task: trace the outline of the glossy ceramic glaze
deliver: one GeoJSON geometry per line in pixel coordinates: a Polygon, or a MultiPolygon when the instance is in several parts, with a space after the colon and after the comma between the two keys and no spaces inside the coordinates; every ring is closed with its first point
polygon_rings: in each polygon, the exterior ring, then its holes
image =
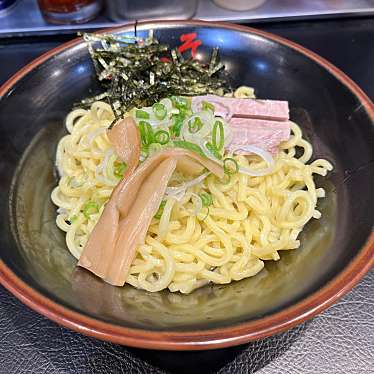
{"type": "MultiPolygon", "coordinates": [[[[338,70],[307,50],[277,37],[245,27],[194,22],[169,22],[139,24],[138,33],[144,35],[151,27],[161,41],[177,47],[181,34],[196,33],[202,44],[196,51],[196,58],[207,61],[212,48],[219,45],[222,58],[231,77],[233,86],[244,84],[255,87],[258,98],[289,100],[292,119],[300,124],[306,137],[314,146],[314,158],[322,157],[331,161],[335,168],[327,180],[316,180],[329,192],[319,207],[323,215],[322,220],[311,222],[302,234],[302,248],[282,255],[281,262],[266,264],[266,270],[255,277],[228,285],[203,288],[187,296],[165,292],[152,294],[129,287],[119,288],[108,286],[84,271],[75,269],[75,261],[66,248],[63,235],[54,224],[55,208],[49,199],[50,191],[56,183],[53,173],[54,155],[57,142],[64,133],[63,121],[73,103],[98,90],[93,69],[85,45],[78,39],[41,57],[21,71],[0,89],[0,207],[2,216],[0,223],[0,281],[28,305],[61,324],[86,334],[124,344],[149,348],[172,349],[201,349],[237,344],[269,335],[297,324],[328,306],[356,283],[373,264],[373,244],[374,200],[371,195],[374,188],[373,162],[374,158],[373,105],[359,88],[338,70]]],[[[115,31],[133,33],[133,25],[115,31]]]]}

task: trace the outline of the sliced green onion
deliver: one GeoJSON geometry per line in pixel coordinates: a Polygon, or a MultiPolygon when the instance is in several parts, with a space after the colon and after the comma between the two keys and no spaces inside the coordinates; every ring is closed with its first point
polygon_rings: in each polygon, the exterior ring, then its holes
{"type": "Polygon", "coordinates": [[[163,145],[168,143],[170,139],[169,133],[167,131],[163,130],[158,130],[154,135],[154,142],[163,145]]]}
{"type": "Polygon", "coordinates": [[[188,128],[190,133],[196,133],[203,127],[203,123],[201,119],[199,117],[195,117],[193,120],[188,122],[188,128]]]}
{"type": "Polygon", "coordinates": [[[173,108],[169,111],[171,113],[169,114],[176,115],[180,114],[181,111],[179,109],[173,108]]]}
{"type": "Polygon", "coordinates": [[[206,147],[214,157],[218,159],[222,159],[222,156],[216,148],[209,142],[207,142],[206,145],[206,147]]]}
{"type": "Polygon", "coordinates": [[[167,113],[167,111],[164,105],[160,103],[155,103],[152,107],[154,113],[156,118],[160,120],[162,120],[166,117],[167,113]]]}
{"type": "Polygon", "coordinates": [[[173,96],[170,98],[174,106],[179,109],[189,109],[190,105],[190,104],[189,100],[183,97],[179,96],[173,96]]]}
{"type": "Polygon", "coordinates": [[[91,215],[99,212],[99,205],[95,202],[91,201],[87,201],[83,206],[82,212],[87,219],[91,215]]]}
{"type": "Polygon", "coordinates": [[[216,121],[214,124],[212,132],[212,143],[213,147],[220,151],[223,149],[224,145],[224,132],[223,123],[220,121],[216,121]],[[219,130],[219,138],[217,142],[217,139],[217,127],[219,130]]]}
{"type": "Polygon", "coordinates": [[[187,149],[192,151],[204,157],[206,157],[200,146],[194,143],[186,141],[174,141],[173,144],[176,147],[187,149]]]}
{"type": "Polygon", "coordinates": [[[152,126],[147,122],[145,121],[140,121],[139,124],[139,129],[141,137],[142,143],[144,145],[148,145],[152,143],[153,143],[154,137],[152,126]]]}
{"type": "Polygon", "coordinates": [[[163,213],[165,205],[166,205],[166,200],[163,200],[160,205],[157,212],[154,216],[155,217],[153,218],[160,219],[163,213]]]}
{"type": "Polygon", "coordinates": [[[146,122],[142,121],[140,121],[139,124],[139,130],[141,138],[142,143],[144,144],[146,135],[146,122]]]}
{"type": "Polygon", "coordinates": [[[181,129],[183,125],[184,117],[182,114],[174,114],[173,116],[172,114],[173,124],[171,128],[170,127],[171,132],[175,137],[179,137],[181,132],[181,129]]]}
{"type": "Polygon", "coordinates": [[[121,163],[117,163],[114,167],[114,175],[118,178],[122,178],[126,169],[127,165],[123,162],[119,162],[121,163]]]}
{"type": "Polygon", "coordinates": [[[142,145],[141,148],[141,156],[144,156],[142,157],[147,158],[149,156],[150,152],[150,145],[142,145]]]}
{"type": "Polygon", "coordinates": [[[152,127],[148,122],[146,126],[147,131],[146,134],[147,134],[146,137],[147,144],[150,144],[154,142],[154,133],[152,127]]]}
{"type": "Polygon", "coordinates": [[[201,199],[203,207],[207,207],[211,205],[212,205],[213,201],[212,196],[210,193],[207,193],[203,192],[199,194],[199,195],[201,199]]]}
{"type": "Polygon", "coordinates": [[[202,110],[209,110],[213,112],[214,114],[215,109],[214,105],[206,101],[202,101],[201,104],[202,102],[202,110]]]}
{"type": "Polygon", "coordinates": [[[141,119],[149,119],[150,117],[149,113],[145,112],[147,111],[141,110],[136,110],[135,113],[136,118],[141,119]]]}
{"type": "Polygon", "coordinates": [[[157,152],[161,150],[162,150],[162,145],[159,143],[153,143],[148,146],[148,154],[152,154],[157,152]]]}
{"type": "Polygon", "coordinates": [[[73,215],[73,216],[68,219],[68,220],[71,224],[75,222],[78,218],[78,216],[77,215],[73,215]]]}
{"type": "Polygon", "coordinates": [[[223,164],[224,172],[229,175],[237,173],[239,170],[239,166],[236,160],[232,158],[226,158],[225,160],[224,158],[223,164]]]}

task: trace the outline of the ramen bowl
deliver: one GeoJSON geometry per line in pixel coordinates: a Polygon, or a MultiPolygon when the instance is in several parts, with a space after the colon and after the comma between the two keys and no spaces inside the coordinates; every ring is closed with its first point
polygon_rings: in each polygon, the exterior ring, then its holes
{"type": "MultiPolygon", "coordinates": [[[[306,138],[314,147],[314,158],[325,158],[335,166],[328,178],[317,179],[316,183],[326,189],[326,197],[319,202],[318,208],[322,213],[322,219],[309,222],[301,235],[301,247],[292,251],[283,251],[279,262],[267,262],[264,270],[254,277],[226,285],[205,286],[188,295],[166,292],[151,293],[127,286],[119,288],[108,285],[89,273],[75,267],[76,261],[66,248],[64,233],[55,224],[56,208],[50,200],[50,192],[57,182],[54,172],[54,160],[57,142],[65,134],[64,119],[74,103],[97,92],[99,88],[85,43],[79,38],[45,54],[26,66],[0,88],[0,190],[0,250],[0,282],[26,305],[62,325],[79,332],[116,343],[145,348],[179,350],[216,348],[239,344],[269,336],[301,323],[327,308],[357,283],[374,263],[374,199],[372,193],[374,189],[374,110],[370,99],[343,73],[322,58],[300,46],[271,34],[241,26],[195,21],[182,22],[165,21],[138,24],[137,33],[144,37],[152,28],[157,38],[173,47],[178,45],[183,34],[195,33],[202,43],[196,51],[196,58],[207,62],[212,48],[218,46],[233,86],[246,85],[254,87],[258,98],[289,100],[291,118],[300,125],[306,138]]],[[[128,25],[109,32],[133,35],[135,25],[128,25]]]]}

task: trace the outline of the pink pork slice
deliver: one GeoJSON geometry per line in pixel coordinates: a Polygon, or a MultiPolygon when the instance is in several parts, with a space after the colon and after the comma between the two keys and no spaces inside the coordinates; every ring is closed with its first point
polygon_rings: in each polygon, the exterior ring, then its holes
{"type": "MultiPolygon", "coordinates": [[[[256,119],[240,118],[232,118],[229,123],[232,133],[232,140],[226,150],[232,151],[238,148],[239,146],[252,145],[265,150],[273,154],[277,154],[280,143],[289,139],[291,126],[289,121],[272,121],[256,119]]],[[[236,153],[241,154],[248,154],[251,152],[247,152],[238,150],[236,153]]]]}
{"type": "Polygon", "coordinates": [[[201,101],[206,101],[212,103],[215,107],[215,115],[225,117],[229,114],[233,117],[251,118],[275,121],[285,121],[289,120],[289,107],[287,101],[271,100],[264,100],[241,98],[232,98],[213,95],[207,95],[203,96],[196,96],[192,98],[192,107],[201,110],[201,101]]]}

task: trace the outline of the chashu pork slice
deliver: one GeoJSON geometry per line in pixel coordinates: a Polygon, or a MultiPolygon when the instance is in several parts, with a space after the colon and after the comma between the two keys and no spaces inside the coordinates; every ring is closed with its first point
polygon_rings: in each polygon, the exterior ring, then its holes
{"type": "Polygon", "coordinates": [[[271,153],[274,154],[278,153],[280,143],[289,140],[291,129],[291,125],[290,121],[282,121],[282,122],[254,119],[236,118],[232,118],[229,123],[231,129],[232,137],[230,144],[225,148],[229,151],[238,150],[234,153],[241,154],[249,154],[249,152],[241,151],[240,146],[250,145],[255,146],[271,153]]]}
{"type": "Polygon", "coordinates": [[[287,121],[289,118],[289,107],[287,101],[271,100],[265,100],[242,98],[236,98],[224,97],[213,95],[206,95],[202,96],[198,96],[192,97],[192,109],[201,110],[201,102],[206,101],[213,104],[215,108],[215,115],[225,118],[230,117],[238,117],[259,119],[277,121],[287,121]]]}

